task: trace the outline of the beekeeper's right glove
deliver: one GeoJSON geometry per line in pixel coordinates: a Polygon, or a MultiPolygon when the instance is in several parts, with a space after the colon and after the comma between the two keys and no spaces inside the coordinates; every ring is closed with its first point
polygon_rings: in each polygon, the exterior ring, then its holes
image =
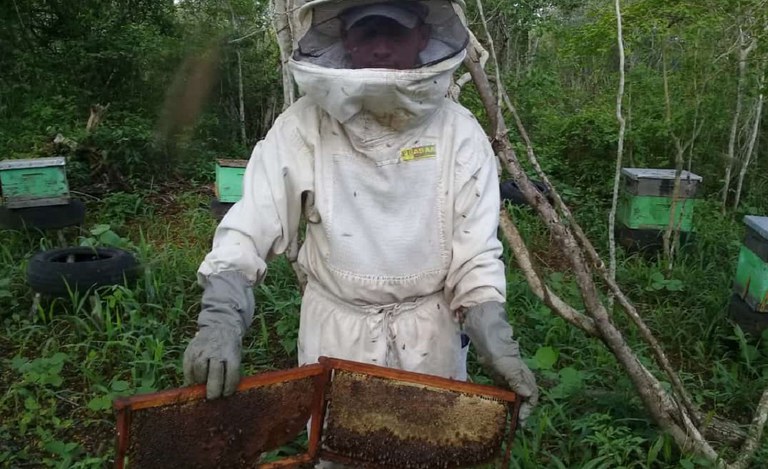
{"type": "Polygon", "coordinates": [[[228,271],[208,276],[204,289],[198,322],[199,330],[186,348],[183,360],[185,385],[206,383],[206,398],[212,399],[233,394],[240,380],[240,371],[242,338],[252,321],[255,303],[251,286],[243,274],[233,271],[228,271]]]}

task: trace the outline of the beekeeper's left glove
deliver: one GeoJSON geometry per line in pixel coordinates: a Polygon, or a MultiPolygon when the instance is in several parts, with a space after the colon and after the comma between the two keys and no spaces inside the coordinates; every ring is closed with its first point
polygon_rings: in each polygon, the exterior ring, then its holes
{"type": "Polygon", "coordinates": [[[184,354],[183,365],[185,385],[206,383],[206,398],[213,399],[234,393],[240,380],[240,371],[242,338],[252,321],[255,305],[252,288],[244,275],[234,270],[208,276],[204,289],[198,322],[199,330],[187,347],[184,354]]]}
{"type": "Polygon", "coordinates": [[[476,348],[481,363],[489,368],[491,372],[500,375],[517,394],[524,398],[520,408],[519,417],[520,424],[523,425],[538,401],[538,389],[534,375],[523,361],[520,356],[518,343],[513,339],[513,330],[507,320],[504,305],[497,302],[487,302],[468,308],[464,314],[464,330],[476,348]]]}

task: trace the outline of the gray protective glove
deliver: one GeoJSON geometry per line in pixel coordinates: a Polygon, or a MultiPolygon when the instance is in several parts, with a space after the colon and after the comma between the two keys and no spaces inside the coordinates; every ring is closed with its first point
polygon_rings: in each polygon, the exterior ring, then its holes
{"type": "Polygon", "coordinates": [[[526,420],[537,403],[538,399],[538,390],[534,375],[522,360],[520,356],[518,343],[513,339],[513,330],[507,320],[504,304],[496,302],[486,302],[467,309],[464,313],[464,331],[475,345],[481,363],[489,368],[493,372],[503,377],[513,391],[524,398],[520,408],[519,417],[520,425],[524,426],[526,420]]]}
{"type": "Polygon", "coordinates": [[[242,338],[252,321],[255,303],[251,286],[244,275],[233,270],[209,276],[204,289],[198,321],[199,330],[186,348],[183,360],[185,385],[207,383],[206,395],[209,400],[230,395],[235,391],[240,380],[240,371],[242,338]]]}

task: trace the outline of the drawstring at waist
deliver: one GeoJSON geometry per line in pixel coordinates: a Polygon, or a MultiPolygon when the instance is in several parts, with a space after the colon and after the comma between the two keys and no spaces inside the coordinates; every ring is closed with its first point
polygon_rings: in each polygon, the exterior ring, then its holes
{"type": "Polygon", "coordinates": [[[438,300],[442,296],[443,292],[438,292],[411,300],[397,303],[364,305],[360,306],[347,303],[324,290],[323,288],[311,282],[306,287],[320,296],[324,297],[338,308],[350,314],[358,314],[365,317],[366,322],[371,337],[381,337],[382,332],[386,336],[386,357],[384,366],[395,368],[402,368],[399,357],[396,351],[396,342],[397,334],[395,326],[395,322],[398,317],[411,311],[431,300],[438,300]]]}

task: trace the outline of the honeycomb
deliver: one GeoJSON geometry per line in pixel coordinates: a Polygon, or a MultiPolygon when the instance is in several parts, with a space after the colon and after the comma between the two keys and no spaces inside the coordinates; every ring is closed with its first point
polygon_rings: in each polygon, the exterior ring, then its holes
{"type": "Polygon", "coordinates": [[[325,448],[344,457],[381,467],[406,469],[471,467],[490,462],[498,456],[505,436],[508,412],[507,403],[497,399],[375,377],[359,373],[336,370],[330,390],[323,444],[325,448]]]}

